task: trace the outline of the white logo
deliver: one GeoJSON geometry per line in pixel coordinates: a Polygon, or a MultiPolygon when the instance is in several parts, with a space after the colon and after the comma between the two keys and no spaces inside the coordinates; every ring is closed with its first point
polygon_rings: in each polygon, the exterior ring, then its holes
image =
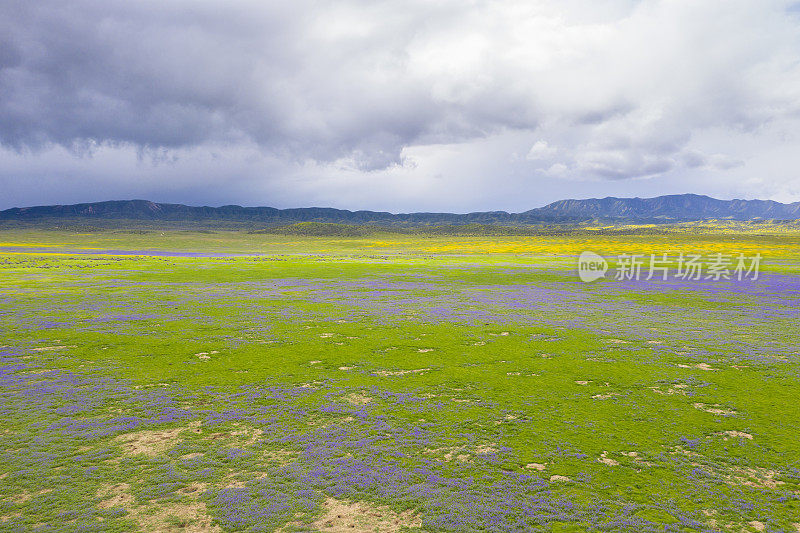
{"type": "Polygon", "coordinates": [[[602,256],[590,251],[585,251],[580,254],[578,261],[578,270],[579,278],[584,282],[591,282],[603,277],[604,277],[608,269],[608,263],[602,256]]]}

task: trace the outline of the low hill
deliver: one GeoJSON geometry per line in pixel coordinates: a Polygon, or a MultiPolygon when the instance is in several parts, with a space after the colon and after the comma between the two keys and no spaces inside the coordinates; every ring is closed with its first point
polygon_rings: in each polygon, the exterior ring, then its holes
{"type": "MultiPolygon", "coordinates": [[[[475,232],[479,226],[502,226],[511,227],[548,224],[570,224],[594,221],[650,223],[713,220],[800,220],[800,202],[787,204],[763,200],[721,200],[694,194],[683,194],[644,198],[620,198],[610,197],[601,199],[563,200],[521,213],[510,213],[502,211],[478,212],[464,214],[423,212],[396,214],[372,211],[353,211],[319,207],[284,209],[230,205],[216,207],[161,203],[142,200],[95,202],[81,204],[40,206],[8,209],[0,212],[0,221],[32,222],[48,220],[97,221],[127,220],[146,221],[244,223],[269,228],[308,222],[326,224],[375,225],[384,227],[453,226],[473,225],[475,232]]],[[[328,228],[315,226],[301,227],[289,231],[345,231],[340,228],[328,228]]]]}

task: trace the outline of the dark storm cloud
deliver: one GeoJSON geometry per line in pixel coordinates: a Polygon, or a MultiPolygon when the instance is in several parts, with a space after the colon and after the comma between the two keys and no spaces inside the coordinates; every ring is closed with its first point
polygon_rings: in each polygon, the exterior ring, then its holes
{"type": "MultiPolygon", "coordinates": [[[[399,167],[418,170],[418,175],[447,176],[483,169],[488,181],[513,172],[575,180],[596,178],[614,181],[696,170],[727,171],[745,165],[739,151],[745,135],[762,137],[748,146],[767,146],[765,131],[789,144],[795,135],[800,104],[800,33],[793,3],[776,0],[710,0],[698,3],[663,0],[557,0],[254,1],[121,1],[115,0],[35,1],[7,0],[0,5],[0,145],[8,151],[0,178],[12,180],[11,169],[52,161],[51,176],[64,166],[63,159],[35,156],[62,146],[77,157],[87,158],[99,149],[118,150],[122,162],[129,150],[156,164],[220,152],[234,158],[247,151],[248,162],[264,156],[272,181],[315,172],[329,180],[342,179],[339,170],[375,176],[399,167]],[[446,154],[468,149],[480,163],[466,168],[446,154]]],[[[172,177],[161,168],[161,180],[187,183],[189,171],[176,171],[172,177]]],[[[106,179],[112,195],[115,178],[111,168],[106,179]]],[[[241,166],[256,175],[257,165],[241,166]]]]}
{"type": "Polygon", "coordinates": [[[500,126],[533,126],[524,109],[515,109],[513,101],[496,102],[478,97],[462,103],[433,97],[429,80],[418,79],[406,69],[408,48],[417,24],[434,24],[442,9],[418,9],[414,16],[382,11],[369,3],[331,4],[298,1],[289,3],[119,2],[105,0],[101,2],[10,2],[4,6],[2,28],[6,37],[0,74],[0,142],[13,147],[38,147],[51,142],[70,147],[90,141],[170,148],[247,139],[289,157],[331,160],[350,155],[365,168],[382,168],[398,160],[401,147],[420,140],[449,141],[485,134],[500,126]]]}

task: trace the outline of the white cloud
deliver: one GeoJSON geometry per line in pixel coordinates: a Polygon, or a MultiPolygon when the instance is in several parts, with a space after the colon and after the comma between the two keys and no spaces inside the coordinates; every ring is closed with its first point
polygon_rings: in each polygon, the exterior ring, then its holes
{"type": "Polygon", "coordinates": [[[556,154],[557,150],[549,145],[546,141],[540,140],[533,144],[533,145],[528,152],[526,158],[533,161],[542,160],[547,160],[556,154]]]}
{"type": "MultiPolygon", "coordinates": [[[[314,172],[331,196],[312,195],[315,202],[335,204],[345,195],[357,203],[379,202],[386,189],[378,185],[364,193],[365,183],[391,183],[406,207],[436,204],[429,198],[444,181],[451,191],[462,183],[481,191],[501,183],[527,191],[526,179],[608,180],[613,183],[649,178],[654,195],[700,171],[719,192],[749,191],[746,173],[761,174],[782,197],[793,194],[791,171],[799,163],[790,149],[800,129],[800,21],[788,2],[775,0],[637,0],[418,0],[369,2],[362,0],[271,2],[124,2],[120,0],[78,0],[70,2],[10,0],[0,10],[0,143],[12,150],[33,150],[31,154],[0,157],[0,184],[15,192],[9,201],[27,203],[41,194],[39,187],[8,183],[38,171],[53,177],[76,165],[101,179],[108,196],[173,190],[214,203],[216,191],[201,178],[190,178],[185,158],[217,152],[232,169],[227,196],[248,204],[254,191],[282,191],[299,174],[314,172]],[[138,173],[160,176],[153,185],[131,177],[126,154],[162,154],[157,168],[138,161],[138,173]],[[100,173],[100,158],[73,161],[58,145],[76,154],[87,149],[120,155],[100,173]],[[471,162],[467,167],[450,155],[455,150],[471,162]],[[766,164],[765,152],[781,158],[766,164]]],[[[466,198],[439,203],[444,208],[476,205],[466,198]]],[[[535,188],[557,195],[561,186],[550,181],[535,188]]],[[[294,201],[298,206],[310,201],[297,190],[294,201]]]]}

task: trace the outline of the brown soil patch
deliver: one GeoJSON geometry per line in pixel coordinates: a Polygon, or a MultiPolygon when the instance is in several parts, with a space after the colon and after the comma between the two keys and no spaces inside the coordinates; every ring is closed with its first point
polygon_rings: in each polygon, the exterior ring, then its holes
{"type": "Polygon", "coordinates": [[[241,438],[239,444],[249,446],[254,444],[260,440],[263,433],[263,429],[255,428],[243,427],[240,429],[238,429],[230,433],[230,436],[234,437],[247,437],[247,440],[242,441],[241,438]]]}
{"type": "Polygon", "coordinates": [[[609,466],[619,466],[619,461],[617,461],[608,457],[608,452],[604,451],[597,459],[600,462],[609,466]]]}
{"type": "Polygon", "coordinates": [[[11,501],[17,504],[21,504],[26,502],[30,500],[31,498],[45,494],[46,494],[52,491],[52,489],[44,489],[34,493],[31,493],[26,490],[21,493],[6,498],[7,501],[11,501]]]}
{"type": "Polygon", "coordinates": [[[389,371],[380,371],[374,372],[374,375],[386,377],[384,376],[402,376],[410,374],[420,373],[432,370],[429,368],[424,368],[420,369],[409,370],[389,371]]]}
{"type": "Polygon", "coordinates": [[[129,493],[130,485],[125,483],[102,487],[97,493],[97,497],[103,499],[98,506],[102,508],[122,507],[128,511],[129,517],[137,522],[140,530],[156,533],[166,533],[179,531],[183,533],[220,533],[221,529],[216,525],[212,524],[212,518],[208,513],[205,503],[193,501],[197,497],[201,495],[206,488],[206,484],[193,483],[178,491],[190,500],[185,502],[171,502],[156,506],[144,506],[136,505],[133,496],[129,493]]]}
{"type": "Polygon", "coordinates": [[[323,515],[311,525],[311,530],[329,533],[394,533],[405,527],[421,527],[421,519],[410,511],[398,513],[385,506],[377,506],[363,502],[348,502],[328,498],[323,505],[323,515]]]}
{"type": "Polygon", "coordinates": [[[603,400],[612,398],[620,396],[620,394],[615,392],[610,392],[612,393],[592,395],[592,398],[595,399],[603,400]]]}
{"type": "Polygon", "coordinates": [[[740,485],[754,487],[764,487],[773,489],[785,484],[784,482],[774,479],[780,475],[777,471],[761,468],[732,467],[724,477],[725,482],[734,485],[740,485]]]}
{"type": "Polygon", "coordinates": [[[721,434],[724,435],[723,440],[727,441],[729,437],[734,438],[738,438],[752,440],[753,436],[747,433],[738,431],[726,431],[721,434]]]}
{"type": "Polygon", "coordinates": [[[702,460],[703,455],[687,451],[678,445],[673,453],[682,453],[687,456],[695,457],[694,462],[690,462],[691,466],[706,472],[720,481],[733,486],[745,486],[759,488],[767,488],[774,489],[786,484],[785,482],[777,479],[781,474],[777,471],[759,467],[754,468],[723,465],[718,465],[696,462],[702,460]]]}
{"type": "Polygon", "coordinates": [[[546,466],[546,464],[534,463],[530,463],[526,465],[527,470],[528,469],[540,471],[541,471],[545,470],[546,466]]]}
{"type": "Polygon", "coordinates": [[[372,397],[357,393],[351,393],[344,398],[351,404],[356,405],[364,405],[372,402],[373,398],[372,397]]]}
{"type": "Polygon", "coordinates": [[[445,462],[456,461],[464,463],[471,462],[472,458],[476,456],[483,456],[496,453],[497,449],[495,444],[486,444],[476,446],[472,448],[466,446],[446,448],[429,448],[424,450],[424,453],[437,455],[446,452],[435,460],[445,462]]]}
{"type": "Polygon", "coordinates": [[[684,384],[677,384],[673,387],[669,387],[666,391],[662,391],[659,387],[651,387],[650,389],[654,392],[658,394],[665,395],[688,395],[687,386],[684,384]]]}
{"type": "Polygon", "coordinates": [[[54,351],[69,348],[75,348],[78,346],[72,345],[60,345],[56,346],[47,346],[43,347],[33,348],[32,351],[40,352],[45,351],[54,351]]]}
{"type": "Polygon", "coordinates": [[[204,455],[205,454],[199,452],[196,452],[192,453],[186,454],[179,457],[183,460],[190,460],[204,455]]]}
{"type": "Polygon", "coordinates": [[[713,414],[722,415],[734,415],[737,413],[735,411],[726,409],[722,409],[717,403],[711,406],[701,403],[694,403],[693,406],[697,409],[713,414]]]}
{"type": "Polygon", "coordinates": [[[619,466],[619,462],[615,460],[608,457],[607,458],[608,452],[604,451],[598,459],[598,461],[605,464],[609,466],[619,466]]]}
{"type": "Polygon", "coordinates": [[[706,371],[717,371],[718,369],[712,367],[706,363],[700,363],[692,365],[686,364],[678,364],[677,366],[681,368],[694,368],[706,371]]]}
{"type": "Polygon", "coordinates": [[[185,428],[176,428],[168,430],[159,430],[143,431],[119,435],[115,440],[121,442],[124,453],[130,455],[144,454],[150,456],[158,455],[177,444],[181,440],[177,437],[185,428]]]}
{"type": "Polygon", "coordinates": [[[153,514],[141,512],[132,513],[139,523],[143,531],[158,533],[179,532],[186,533],[220,533],[222,528],[212,523],[212,519],[207,510],[206,504],[201,502],[192,502],[190,503],[170,503],[156,508],[153,514]]]}
{"type": "Polygon", "coordinates": [[[264,452],[264,456],[267,460],[278,463],[280,465],[286,465],[291,463],[295,459],[299,452],[287,450],[267,450],[264,452]]]}
{"type": "Polygon", "coordinates": [[[6,498],[6,500],[10,501],[16,504],[21,504],[26,502],[32,498],[29,492],[26,491],[6,498]]]}
{"type": "Polygon", "coordinates": [[[133,496],[128,493],[130,487],[128,483],[119,483],[119,484],[101,487],[97,493],[97,497],[104,499],[98,506],[105,509],[122,506],[127,508],[133,504],[134,500],[133,496]]]}
{"type": "Polygon", "coordinates": [[[181,488],[178,492],[183,495],[198,496],[207,490],[207,483],[199,483],[193,482],[185,487],[181,488]]]}

